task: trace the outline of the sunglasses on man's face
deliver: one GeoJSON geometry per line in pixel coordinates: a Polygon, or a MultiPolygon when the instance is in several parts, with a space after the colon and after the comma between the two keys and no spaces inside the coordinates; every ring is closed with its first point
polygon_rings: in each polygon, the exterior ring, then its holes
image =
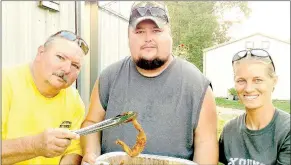
{"type": "Polygon", "coordinates": [[[248,53],[252,56],[254,56],[264,58],[269,58],[271,61],[272,65],[274,69],[275,72],[275,68],[274,63],[269,53],[266,51],[262,49],[252,49],[250,50],[246,50],[240,51],[234,55],[232,60],[232,64],[236,61],[241,60],[241,59],[246,57],[248,54],[248,53]]]}
{"type": "Polygon", "coordinates": [[[168,22],[168,18],[166,13],[165,10],[162,9],[158,7],[139,7],[135,9],[134,9],[131,14],[131,19],[135,19],[141,17],[146,16],[147,12],[149,11],[150,16],[152,16],[160,18],[167,22],[168,22]]]}
{"type": "Polygon", "coordinates": [[[87,52],[88,54],[89,48],[86,42],[81,38],[72,32],[68,31],[63,31],[65,30],[61,31],[60,31],[53,35],[54,36],[59,36],[64,38],[68,40],[76,42],[81,49],[82,49],[86,56],[87,52]]]}

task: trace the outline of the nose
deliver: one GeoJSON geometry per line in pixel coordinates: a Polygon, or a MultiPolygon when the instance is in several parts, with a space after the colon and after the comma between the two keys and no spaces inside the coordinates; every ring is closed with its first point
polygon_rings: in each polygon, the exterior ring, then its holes
{"type": "Polygon", "coordinates": [[[254,91],[254,84],[251,82],[247,82],[247,83],[244,90],[246,91],[244,92],[250,93],[254,91]]]}
{"type": "Polygon", "coordinates": [[[145,42],[147,43],[152,42],[152,34],[150,32],[146,32],[145,37],[145,42]]]}
{"type": "Polygon", "coordinates": [[[70,72],[71,68],[71,63],[68,59],[68,61],[64,62],[62,68],[62,69],[66,75],[67,74],[70,72]]]}

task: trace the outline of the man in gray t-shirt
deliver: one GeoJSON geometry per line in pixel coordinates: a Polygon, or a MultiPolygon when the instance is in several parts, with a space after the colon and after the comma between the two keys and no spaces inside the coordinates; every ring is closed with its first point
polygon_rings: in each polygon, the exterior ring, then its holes
{"type": "Polygon", "coordinates": [[[290,165],[290,159],[291,155],[290,146],[290,114],[280,110],[276,109],[272,120],[267,126],[262,129],[258,130],[251,130],[246,127],[245,120],[246,115],[244,114],[232,120],[226,124],[221,135],[219,142],[219,161],[225,164],[230,165],[290,165]]]}
{"type": "MultiPolygon", "coordinates": [[[[179,58],[174,57],[172,53],[172,40],[167,9],[163,2],[153,1],[149,2],[143,1],[134,3],[131,10],[128,33],[131,56],[115,63],[104,69],[96,82],[92,94],[89,112],[83,124],[84,127],[92,124],[128,111],[134,111],[138,113],[137,120],[141,125],[146,135],[147,139],[145,147],[142,153],[149,154],[169,156],[193,160],[199,164],[218,164],[217,122],[215,101],[210,87],[210,83],[202,73],[192,64],[179,58]]],[[[81,138],[84,156],[83,162],[93,163],[95,157],[105,153],[116,151],[122,151],[121,147],[114,143],[118,138],[130,146],[134,145],[136,141],[137,130],[131,124],[128,124],[102,131],[102,135],[99,133],[89,135],[81,138]]]]}

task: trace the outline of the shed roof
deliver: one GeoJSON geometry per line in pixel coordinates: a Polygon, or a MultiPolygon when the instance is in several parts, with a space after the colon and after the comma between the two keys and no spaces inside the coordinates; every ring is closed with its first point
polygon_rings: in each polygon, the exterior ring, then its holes
{"type": "Polygon", "coordinates": [[[203,52],[206,52],[220,47],[231,44],[232,43],[237,42],[244,39],[255,36],[255,35],[259,35],[272,39],[288,44],[290,44],[290,42],[279,39],[275,37],[271,36],[261,33],[256,33],[252,34],[248,36],[240,38],[239,39],[233,40],[220,44],[204,49],[203,52]]]}

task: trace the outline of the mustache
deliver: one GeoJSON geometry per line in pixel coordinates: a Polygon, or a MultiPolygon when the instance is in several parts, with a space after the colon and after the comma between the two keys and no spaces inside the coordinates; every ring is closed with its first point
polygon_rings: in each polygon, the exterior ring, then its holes
{"type": "Polygon", "coordinates": [[[63,80],[67,83],[67,77],[64,72],[58,72],[60,73],[54,72],[53,75],[57,76],[63,80]]]}
{"type": "Polygon", "coordinates": [[[141,45],[141,49],[150,48],[157,48],[157,46],[152,44],[146,44],[142,46],[141,45]]]}

